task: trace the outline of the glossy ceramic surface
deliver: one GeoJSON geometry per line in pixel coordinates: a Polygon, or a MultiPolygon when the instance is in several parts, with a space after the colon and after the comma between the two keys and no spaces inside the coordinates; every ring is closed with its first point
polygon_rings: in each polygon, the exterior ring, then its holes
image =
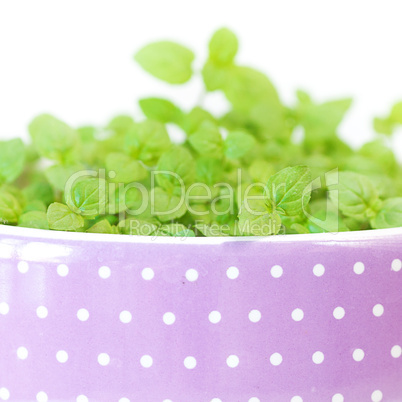
{"type": "Polygon", "coordinates": [[[197,402],[244,402],[402,401],[402,229],[343,234],[281,236],[265,239],[200,239],[150,238],[53,232],[2,226],[0,230],[0,399],[14,401],[197,402]]]}

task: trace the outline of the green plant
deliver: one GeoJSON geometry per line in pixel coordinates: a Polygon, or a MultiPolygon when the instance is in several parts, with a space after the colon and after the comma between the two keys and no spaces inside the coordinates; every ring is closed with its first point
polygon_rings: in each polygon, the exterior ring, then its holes
{"type": "Polygon", "coordinates": [[[167,41],[156,42],[146,46],[135,55],[135,59],[148,73],[172,85],[183,85],[191,79],[203,79],[206,93],[220,91],[230,103],[230,111],[218,117],[198,104],[190,109],[183,109],[168,99],[153,97],[138,100],[144,117],[116,116],[104,127],[85,127],[73,128],[53,116],[43,114],[35,118],[28,127],[32,142],[26,146],[20,139],[0,142],[0,223],[33,228],[98,233],[174,236],[274,235],[280,233],[309,233],[402,227],[402,168],[389,145],[389,138],[402,123],[402,102],[397,103],[386,117],[373,119],[378,136],[355,151],[337,136],[338,126],[351,105],[349,98],[317,103],[305,91],[297,91],[296,105],[284,105],[271,81],[262,72],[236,63],[239,42],[233,32],[223,28],[214,33],[209,44],[209,55],[200,73],[194,72],[193,63],[195,57],[192,51],[183,45],[167,41]],[[171,142],[167,128],[173,124],[186,135],[181,144],[171,142]],[[295,130],[302,130],[303,138],[297,144],[293,139],[295,130]]]}

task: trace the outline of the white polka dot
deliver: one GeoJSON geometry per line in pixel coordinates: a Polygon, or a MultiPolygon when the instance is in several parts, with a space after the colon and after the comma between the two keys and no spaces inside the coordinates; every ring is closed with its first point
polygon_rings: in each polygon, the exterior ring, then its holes
{"type": "Polygon", "coordinates": [[[218,398],[214,398],[209,402],[222,402],[222,400],[218,398]]]}
{"type": "Polygon", "coordinates": [[[304,317],[304,311],[299,308],[298,308],[294,310],[293,311],[291,314],[293,320],[296,321],[301,321],[304,317]]]}
{"type": "Polygon", "coordinates": [[[392,347],[391,352],[391,356],[394,358],[400,358],[402,354],[402,350],[401,346],[397,345],[396,345],[392,347]]]}
{"type": "Polygon", "coordinates": [[[163,322],[167,325],[171,325],[175,322],[176,318],[173,312],[168,312],[163,315],[163,322]]]}
{"type": "Polygon", "coordinates": [[[154,271],[150,268],[144,268],[142,271],[142,278],[145,280],[152,280],[154,277],[154,271]]]}
{"type": "Polygon", "coordinates": [[[98,356],[98,363],[103,366],[107,366],[110,362],[110,356],[106,353],[100,353],[98,356]]]}
{"type": "Polygon", "coordinates": [[[119,401],[120,402],[129,402],[131,401],[127,398],[123,397],[124,398],[120,398],[119,401]]]}
{"type": "Polygon", "coordinates": [[[20,261],[17,266],[19,272],[23,274],[27,273],[29,269],[29,264],[25,261],[20,261]]]}
{"type": "Polygon", "coordinates": [[[76,398],[76,402],[87,402],[89,401],[87,397],[84,395],[80,395],[76,398]]]}
{"type": "Polygon", "coordinates": [[[353,269],[355,273],[359,275],[363,273],[365,269],[365,267],[363,263],[361,262],[356,262],[353,269]]]}
{"type": "Polygon", "coordinates": [[[0,399],[3,400],[8,400],[10,397],[10,393],[7,388],[3,387],[1,388],[0,389],[0,399]]]}
{"type": "Polygon", "coordinates": [[[188,281],[193,282],[197,280],[199,275],[198,274],[197,270],[193,269],[188,269],[186,272],[185,276],[188,281]]]}
{"type": "Polygon", "coordinates": [[[384,308],[383,305],[379,304],[378,304],[373,307],[373,312],[374,316],[378,317],[382,316],[384,312],[384,308]]]}
{"type": "Polygon", "coordinates": [[[361,349],[355,349],[353,352],[353,359],[357,362],[358,362],[362,361],[365,355],[364,351],[361,349]]]}
{"type": "Polygon", "coordinates": [[[168,399],[164,399],[163,402],[174,402],[172,400],[168,399]]]}
{"type": "Polygon", "coordinates": [[[188,369],[193,369],[195,368],[197,363],[195,358],[191,356],[189,356],[184,359],[184,366],[188,369]]]}
{"type": "Polygon", "coordinates": [[[320,277],[324,275],[325,271],[325,267],[321,264],[316,264],[313,269],[313,272],[315,276],[320,277]]]}
{"type": "Polygon", "coordinates": [[[345,309],[339,306],[334,309],[333,314],[334,318],[338,319],[338,320],[342,319],[345,315],[345,309]]]}
{"type": "Polygon", "coordinates": [[[210,322],[214,324],[219,323],[221,320],[221,313],[218,311],[212,311],[211,313],[210,311],[209,318],[208,316],[210,322]]]}
{"type": "Polygon", "coordinates": [[[315,364],[321,364],[324,360],[324,355],[321,351],[317,351],[313,354],[312,359],[315,364]]]}
{"type": "Polygon", "coordinates": [[[81,321],[87,321],[89,318],[89,313],[87,309],[83,308],[82,308],[77,311],[77,318],[81,321]]]}
{"type": "Polygon", "coordinates": [[[338,393],[334,395],[333,394],[332,401],[333,402],[343,402],[344,400],[344,396],[342,394],[338,393]]]}
{"type": "Polygon", "coordinates": [[[22,346],[17,349],[17,357],[22,360],[25,360],[28,356],[28,350],[24,347],[22,346]]]}
{"type": "Polygon", "coordinates": [[[48,315],[48,309],[44,306],[40,306],[36,309],[36,313],[39,318],[46,318],[48,315]]]}
{"type": "Polygon", "coordinates": [[[37,393],[36,398],[37,402],[46,402],[48,401],[48,397],[46,393],[42,391],[41,391],[37,393]]]}
{"type": "Polygon", "coordinates": [[[7,315],[9,312],[9,305],[5,302],[1,302],[0,305],[0,314],[5,315],[7,315]]]}
{"type": "Polygon", "coordinates": [[[290,402],[303,402],[303,399],[299,396],[296,396],[292,397],[290,402]]]}
{"type": "Polygon", "coordinates": [[[61,350],[56,353],[56,358],[58,362],[63,363],[67,362],[68,358],[68,353],[66,351],[62,350],[61,350]]]}
{"type": "Polygon", "coordinates": [[[376,390],[372,393],[371,398],[373,402],[378,402],[382,401],[383,397],[383,395],[381,391],[380,390],[376,390]]]}
{"type": "Polygon", "coordinates": [[[153,361],[152,357],[148,355],[145,355],[141,357],[140,362],[141,366],[145,368],[149,368],[153,365],[153,361]]]}
{"type": "Polygon", "coordinates": [[[68,266],[64,264],[61,264],[57,266],[57,272],[59,276],[64,277],[68,275],[69,271],[69,270],[68,266]]]}
{"type": "Polygon", "coordinates": [[[260,311],[258,310],[251,310],[249,314],[249,320],[254,323],[260,321],[262,316],[260,311]]]}
{"type": "Polygon", "coordinates": [[[103,266],[99,268],[98,273],[99,275],[102,279],[106,279],[110,277],[111,273],[111,272],[110,268],[106,266],[103,266]]]}
{"type": "Polygon", "coordinates": [[[277,278],[281,277],[283,273],[283,268],[281,266],[277,265],[276,265],[271,268],[271,273],[272,277],[277,278]]]}
{"type": "Polygon", "coordinates": [[[260,399],[256,397],[252,397],[247,401],[250,402],[260,402],[260,399]]]}
{"type": "Polygon", "coordinates": [[[132,318],[132,314],[128,311],[124,310],[126,311],[122,311],[119,315],[119,318],[121,322],[126,324],[131,322],[132,318]]]}
{"type": "Polygon", "coordinates": [[[239,275],[239,269],[237,267],[233,266],[232,266],[228,268],[226,273],[228,278],[231,279],[236,279],[239,275]]]}
{"type": "Polygon", "coordinates": [[[397,272],[401,270],[402,268],[402,261],[400,259],[396,259],[392,261],[392,263],[391,267],[393,271],[397,272]]]}
{"type": "Polygon", "coordinates": [[[270,362],[273,366],[277,366],[281,364],[283,360],[283,358],[281,354],[279,353],[273,353],[270,357],[270,362]]]}
{"type": "Polygon", "coordinates": [[[239,364],[239,360],[238,356],[234,355],[229,355],[226,361],[228,367],[233,368],[237,367],[239,364]]]}

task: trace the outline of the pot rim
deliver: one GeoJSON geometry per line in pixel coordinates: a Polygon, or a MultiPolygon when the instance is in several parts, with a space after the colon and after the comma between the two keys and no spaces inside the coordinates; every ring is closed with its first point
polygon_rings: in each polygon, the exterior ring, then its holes
{"type": "Polygon", "coordinates": [[[97,242],[126,243],[146,243],[150,244],[155,243],[206,245],[220,244],[232,242],[257,242],[272,243],[295,242],[308,242],[312,243],[323,242],[354,242],[369,241],[377,239],[391,239],[396,236],[402,236],[402,227],[397,228],[368,230],[344,232],[299,234],[290,234],[270,236],[233,236],[211,237],[172,237],[154,236],[126,235],[106,234],[75,232],[48,230],[19,227],[4,225],[0,225],[0,238],[6,236],[13,236],[64,241],[97,242]]]}

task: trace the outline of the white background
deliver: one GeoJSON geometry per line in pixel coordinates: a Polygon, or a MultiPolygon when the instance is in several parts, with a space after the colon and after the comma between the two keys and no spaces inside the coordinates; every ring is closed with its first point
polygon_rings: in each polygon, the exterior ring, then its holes
{"type": "MultiPolygon", "coordinates": [[[[206,55],[206,45],[212,31],[224,25],[238,33],[241,45],[238,61],[261,69],[266,72],[278,88],[284,102],[290,105],[295,101],[294,92],[297,88],[307,89],[318,101],[350,95],[355,99],[353,106],[341,128],[341,135],[355,146],[373,135],[371,124],[372,116],[386,114],[393,103],[402,98],[402,0],[340,0],[334,1],[312,0],[201,0],[144,0],[140,1],[112,0],[0,0],[0,139],[16,136],[26,136],[26,126],[36,114],[48,111],[72,125],[90,124],[103,125],[116,113],[133,113],[137,110],[136,99],[150,95],[168,95],[189,110],[199,97],[202,87],[200,79],[193,79],[188,85],[171,88],[147,75],[134,63],[132,57],[136,50],[151,41],[166,38],[178,41],[192,48],[199,56],[196,67],[200,67],[206,55]]],[[[222,110],[220,99],[207,99],[207,106],[222,110]]],[[[402,149],[402,143],[399,139],[398,148],[402,149]]]]}

